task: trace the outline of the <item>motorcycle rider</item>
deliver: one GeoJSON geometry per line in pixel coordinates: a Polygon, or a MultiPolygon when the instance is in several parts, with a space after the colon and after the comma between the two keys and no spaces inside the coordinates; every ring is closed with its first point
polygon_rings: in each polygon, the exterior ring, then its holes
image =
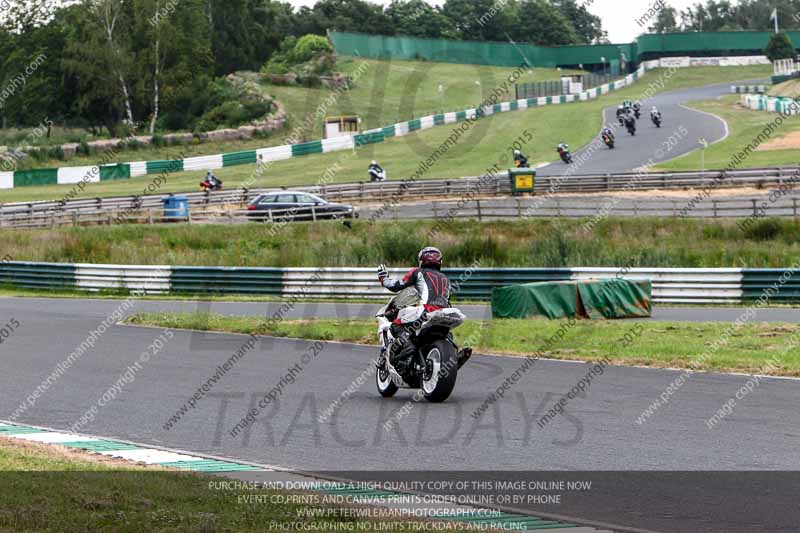
{"type": "MultiPolygon", "coordinates": [[[[421,304],[426,312],[430,312],[450,307],[451,284],[449,278],[441,272],[442,254],[440,250],[434,247],[425,247],[418,253],[418,266],[409,270],[401,280],[390,277],[385,264],[378,265],[378,278],[383,287],[393,292],[398,292],[409,287],[414,287],[419,295],[421,304]]],[[[411,370],[410,366],[413,362],[413,355],[417,347],[410,340],[413,332],[405,325],[397,318],[392,325],[392,333],[395,339],[390,356],[390,361],[403,378],[411,370]]]]}
{"type": "Polygon", "coordinates": [[[214,175],[212,170],[208,170],[207,174],[203,183],[207,183],[209,189],[217,189],[221,188],[222,181],[214,175]]]}
{"type": "Polygon", "coordinates": [[[650,117],[652,121],[661,121],[662,118],[661,113],[656,106],[652,106],[650,113],[650,117]]]}
{"type": "Polygon", "coordinates": [[[636,119],[632,113],[627,113],[624,118],[624,124],[626,128],[631,135],[635,135],[636,119]]]}
{"type": "Polygon", "coordinates": [[[606,126],[601,130],[601,138],[605,141],[606,137],[612,141],[616,139],[615,138],[613,131],[610,127],[606,126]]]}
{"type": "Polygon", "coordinates": [[[626,113],[626,111],[623,105],[619,105],[616,111],[616,116],[620,124],[620,125],[624,125],[624,116],[626,113]]]}
{"type": "Polygon", "coordinates": [[[561,156],[562,160],[569,154],[569,148],[568,144],[562,142],[557,145],[557,151],[560,156],[561,156]]]}
{"type": "Polygon", "coordinates": [[[385,175],[384,171],[380,165],[379,166],[376,160],[372,160],[368,168],[368,172],[371,181],[385,181],[385,175]]]}
{"type": "Polygon", "coordinates": [[[636,118],[638,119],[640,117],[641,107],[640,103],[637,101],[633,103],[632,108],[636,118]]]}
{"type": "Polygon", "coordinates": [[[514,151],[514,158],[515,166],[519,168],[528,168],[528,161],[527,157],[522,154],[520,150],[516,149],[514,151]]]}

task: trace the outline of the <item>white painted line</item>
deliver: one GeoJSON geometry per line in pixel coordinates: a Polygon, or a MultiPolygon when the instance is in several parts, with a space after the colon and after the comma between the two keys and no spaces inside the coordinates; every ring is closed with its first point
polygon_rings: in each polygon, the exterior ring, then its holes
{"type": "Polygon", "coordinates": [[[182,461],[201,461],[205,459],[195,456],[152,449],[141,449],[139,450],[127,450],[107,451],[97,452],[102,454],[114,457],[142,463],[151,464],[182,461]]]}
{"type": "Polygon", "coordinates": [[[712,117],[722,122],[725,129],[725,133],[723,137],[711,143],[713,145],[723,141],[727,139],[730,135],[730,129],[728,123],[722,118],[709,112],[707,112],[691,108],[687,106],[683,103],[680,103],[679,106],[689,111],[704,114],[712,117]]]}
{"type": "Polygon", "coordinates": [[[98,441],[101,439],[93,438],[84,438],[71,434],[56,432],[45,432],[43,433],[9,435],[12,437],[24,440],[48,444],[57,444],[73,442],[98,441]]]}

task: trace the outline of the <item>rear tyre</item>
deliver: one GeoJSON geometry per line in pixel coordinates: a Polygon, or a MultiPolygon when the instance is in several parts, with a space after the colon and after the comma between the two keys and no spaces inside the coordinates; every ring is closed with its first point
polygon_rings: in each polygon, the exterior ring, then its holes
{"type": "Polygon", "coordinates": [[[421,385],[426,400],[432,403],[440,403],[448,399],[455,386],[458,368],[456,351],[453,345],[445,340],[440,340],[433,343],[425,356],[425,368],[421,385]]]}
{"type": "Polygon", "coordinates": [[[392,380],[387,368],[376,368],[376,383],[378,391],[382,397],[387,398],[392,397],[398,390],[398,388],[392,380]]]}

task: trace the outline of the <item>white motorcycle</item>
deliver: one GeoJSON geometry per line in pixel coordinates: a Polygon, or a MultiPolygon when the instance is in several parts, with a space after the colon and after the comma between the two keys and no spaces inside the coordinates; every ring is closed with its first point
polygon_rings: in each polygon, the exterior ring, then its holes
{"type": "Polygon", "coordinates": [[[455,386],[458,371],[473,354],[470,348],[458,350],[452,339],[451,331],[463,323],[467,317],[457,308],[447,308],[427,313],[419,303],[420,299],[416,290],[412,286],[398,293],[376,315],[378,322],[378,332],[381,344],[381,353],[376,366],[376,382],[379,393],[384,397],[392,397],[400,388],[421,389],[426,399],[433,403],[443,402],[449,397],[455,386]],[[416,348],[409,369],[402,375],[391,363],[389,355],[403,346],[393,346],[404,341],[394,337],[392,325],[397,318],[410,334],[405,342],[412,342],[416,348]]]}
{"type": "Polygon", "coordinates": [[[386,173],[385,169],[378,171],[375,169],[370,169],[368,172],[370,176],[370,182],[382,182],[387,181],[386,173]]]}

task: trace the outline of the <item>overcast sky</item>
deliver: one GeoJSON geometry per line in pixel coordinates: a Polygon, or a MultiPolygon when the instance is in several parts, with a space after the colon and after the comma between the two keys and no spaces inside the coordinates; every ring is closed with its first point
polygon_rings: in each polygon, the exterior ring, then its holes
{"type": "MultiPolygon", "coordinates": [[[[603,28],[608,32],[610,40],[615,43],[625,43],[633,41],[639,34],[646,31],[647,24],[642,27],[635,22],[642,17],[655,2],[655,0],[594,0],[588,10],[601,17],[603,24],[603,28]]],[[[666,3],[679,11],[698,2],[700,0],[670,0],[666,3]]],[[[305,5],[310,6],[314,4],[316,0],[288,0],[293,5],[298,6],[305,5]]],[[[369,0],[386,6],[391,0],[369,0]]],[[[443,3],[443,1],[429,1],[429,3],[436,5],[443,3]]],[[[592,0],[585,0],[586,4],[592,0]]]]}

